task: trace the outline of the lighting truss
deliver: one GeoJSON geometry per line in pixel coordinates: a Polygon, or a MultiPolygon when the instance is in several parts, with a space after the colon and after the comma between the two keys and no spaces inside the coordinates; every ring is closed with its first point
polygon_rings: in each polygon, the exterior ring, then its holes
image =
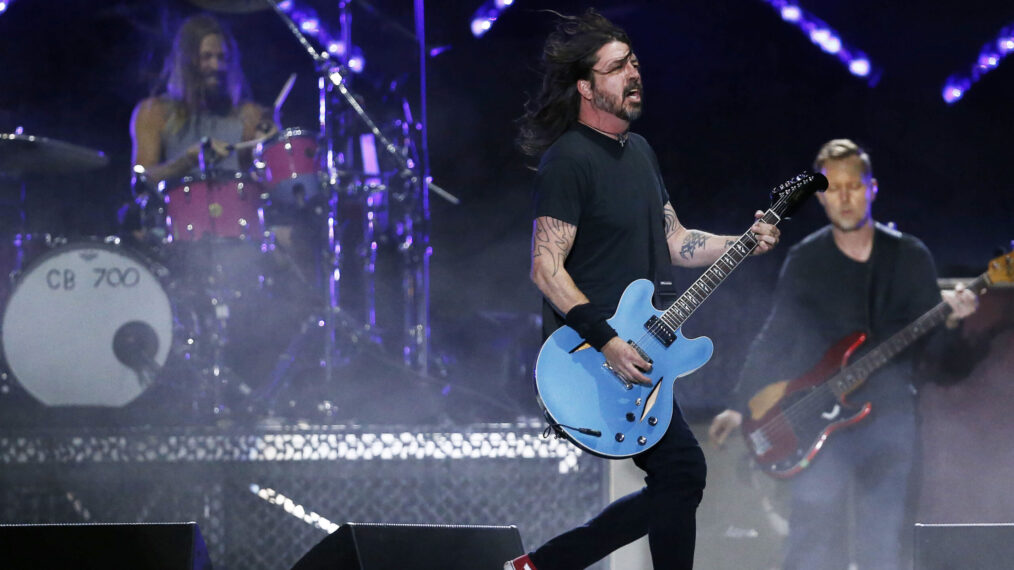
{"type": "Polygon", "coordinates": [[[501,13],[514,4],[514,0],[488,0],[475,11],[471,23],[471,32],[477,38],[481,37],[492,28],[501,13]]]}
{"type": "Polygon", "coordinates": [[[1002,28],[996,38],[983,45],[976,60],[967,74],[955,74],[948,77],[942,90],[942,97],[947,104],[953,104],[960,100],[973,84],[998,66],[1001,60],[1014,51],[1014,23],[1002,28]]]}
{"type": "Polygon", "coordinates": [[[783,20],[793,25],[805,33],[815,45],[825,52],[836,57],[849,71],[852,75],[866,80],[869,86],[874,86],[879,81],[880,70],[874,67],[867,55],[863,52],[845,43],[841,38],[840,34],[823,21],[801,7],[793,0],[762,0],[777,10],[783,20]]]}
{"type": "Polygon", "coordinates": [[[278,8],[287,14],[293,20],[303,33],[316,39],[332,55],[345,62],[348,68],[355,73],[361,73],[366,65],[361,49],[357,46],[346,46],[338,37],[331,33],[311,7],[301,5],[292,0],[283,0],[277,3],[278,8]]]}

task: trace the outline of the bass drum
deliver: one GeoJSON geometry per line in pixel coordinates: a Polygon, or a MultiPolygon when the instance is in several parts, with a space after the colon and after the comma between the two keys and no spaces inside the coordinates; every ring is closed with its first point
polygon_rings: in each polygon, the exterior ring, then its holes
{"type": "Polygon", "coordinates": [[[51,406],[124,406],[139,396],[150,384],[166,361],[173,341],[173,313],[170,300],[162,284],[167,271],[122,248],[114,238],[103,241],[72,242],[45,253],[26,267],[15,284],[4,312],[0,335],[7,365],[20,385],[42,403],[51,406]]]}

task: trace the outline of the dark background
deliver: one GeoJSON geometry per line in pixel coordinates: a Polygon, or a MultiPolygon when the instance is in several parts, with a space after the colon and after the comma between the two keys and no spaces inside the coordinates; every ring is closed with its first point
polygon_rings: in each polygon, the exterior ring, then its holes
{"type": "MultiPolygon", "coordinates": [[[[818,147],[829,138],[852,137],[870,150],[880,189],[874,216],[922,239],[934,253],[941,276],[973,276],[1014,237],[1014,188],[1010,169],[1014,128],[1014,62],[1006,61],[978,82],[957,105],[947,106],[939,93],[951,73],[967,73],[983,45],[1014,20],[1014,4],[1003,1],[928,2],[903,8],[900,3],[811,1],[802,6],[835,27],[846,43],[865,51],[882,74],[875,87],[854,76],[760,0],[719,0],[691,2],[596,2],[592,4],[629,32],[641,61],[645,92],[645,115],[635,126],[656,148],[674,206],[685,226],[738,235],[749,226],[753,211],[767,206],[767,190],[809,166],[818,147]]],[[[459,395],[452,416],[463,419],[500,419],[535,413],[527,369],[537,346],[538,293],[527,280],[531,162],[513,148],[514,120],[538,85],[537,60],[554,19],[541,8],[577,13],[587,3],[518,0],[483,38],[473,38],[468,27],[478,1],[427,1],[427,44],[451,48],[429,60],[429,147],[434,181],[463,200],[458,207],[432,197],[432,319],[434,355],[446,364],[444,383],[459,395]]],[[[48,231],[77,236],[116,234],[115,210],[129,197],[130,142],[128,128],[132,107],[151,92],[178,21],[199,9],[183,0],[18,0],[0,19],[0,133],[22,126],[26,132],[103,150],[112,159],[109,168],[83,176],[35,177],[28,188],[36,219],[48,231]]],[[[738,371],[738,362],[767,310],[780,263],[788,246],[824,223],[823,212],[813,200],[783,227],[782,248],[747,263],[684,328],[688,336],[709,335],[717,343],[714,360],[682,383],[686,408],[702,415],[719,408],[738,371]]],[[[366,72],[351,83],[376,119],[386,125],[400,114],[400,100],[407,96],[418,113],[418,61],[410,0],[353,2],[353,40],[366,54],[366,72]]],[[[237,37],[253,99],[269,105],[290,73],[300,74],[283,110],[283,127],[314,127],[317,120],[317,91],[313,65],[292,36],[271,10],[244,14],[220,14],[237,37]]],[[[395,276],[378,282],[379,304],[397,304],[401,285],[395,276]]],[[[337,32],[337,2],[308,1],[329,29],[337,32]]],[[[3,181],[6,207],[15,182],[3,181]]],[[[689,284],[700,272],[684,270],[680,275],[689,284]]],[[[13,223],[5,213],[5,236],[13,223]]]]}

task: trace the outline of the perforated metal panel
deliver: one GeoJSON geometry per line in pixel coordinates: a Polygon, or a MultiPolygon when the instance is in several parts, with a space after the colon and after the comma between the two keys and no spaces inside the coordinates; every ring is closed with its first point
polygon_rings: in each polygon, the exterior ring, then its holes
{"type": "Polygon", "coordinates": [[[582,522],[603,507],[605,498],[603,463],[556,439],[543,439],[538,425],[475,425],[461,430],[409,431],[405,429],[317,428],[225,432],[211,429],[55,430],[0,434],[0,523],[98,522],[152,522],[191,520],[198,522],[216,568],[269,569],[288,568],[327,534],[309,520],[444,524],[517,525],[527,548],[582,522]],[[270,488],[272,500],[256,492],[270,488]]]}

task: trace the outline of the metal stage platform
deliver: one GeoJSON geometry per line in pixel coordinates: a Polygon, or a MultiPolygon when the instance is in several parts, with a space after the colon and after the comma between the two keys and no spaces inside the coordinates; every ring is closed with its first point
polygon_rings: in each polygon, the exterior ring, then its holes
{"type": "Polygon", "coordinates": [[[561,530],[579,524],[599,510],[609,497],[605,464],[561,440],[543,438],[541,421],[529,423],[471,425],[464,427],[425,429],[390,426],[309,426],[265,428],[8,428],[0,432],[0,523],[48,523],[197,521],[216,569],[287,569],[339,524],[348,521],[364,522],[517,525],[527,548],[535,546],[561,530]]]}

